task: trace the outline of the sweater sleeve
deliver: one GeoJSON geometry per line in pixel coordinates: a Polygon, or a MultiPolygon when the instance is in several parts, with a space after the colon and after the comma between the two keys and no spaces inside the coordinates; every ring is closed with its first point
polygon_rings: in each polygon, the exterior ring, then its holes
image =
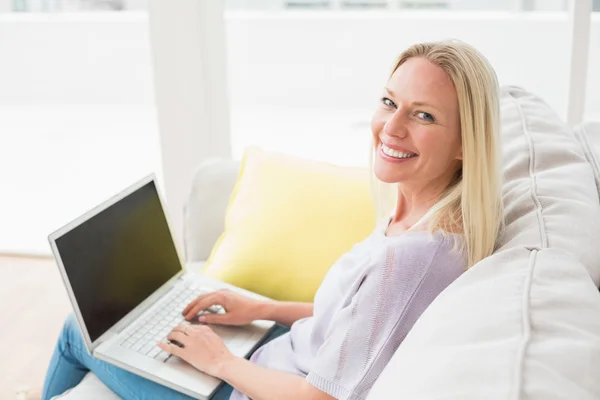
{"type": "Polygon", "coordinates": [[[337,399],[364,399],[390,359],[418,318],[443,289],[459,276],[464,267],[464,259],[452,253],[452,249],[442,239],[434,240],[428,239],[410,246],[389,246],[378,259],[373,260],[358,289],[344,308],[336,316],[323,344],[319,349],[310,372],[306,378],[309,383],[337,399]]]}

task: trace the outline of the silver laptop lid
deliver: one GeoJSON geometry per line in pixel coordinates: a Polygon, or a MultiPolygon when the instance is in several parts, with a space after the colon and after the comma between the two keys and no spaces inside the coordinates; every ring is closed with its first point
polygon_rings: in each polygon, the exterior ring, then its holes
{"type": "Polygon", "coordinates": [[[156,185],[154,175],[150,175],[50,235],[49,242],[58,265],[89,351],[99,345],[101,336],[127,316],[158,289],[183,273],[183,267],[175,245],[156,185]]]}

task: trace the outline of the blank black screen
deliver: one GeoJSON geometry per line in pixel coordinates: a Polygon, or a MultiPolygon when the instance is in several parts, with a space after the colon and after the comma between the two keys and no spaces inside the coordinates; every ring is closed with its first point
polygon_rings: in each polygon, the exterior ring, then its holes
{"type": "Polygon", "coordinates": [[[92,342],[99,337],[168,280],[182,269],[154,182],[150,182],[134,192],[70,231],[56,240],[56,245],[92,342]]]}

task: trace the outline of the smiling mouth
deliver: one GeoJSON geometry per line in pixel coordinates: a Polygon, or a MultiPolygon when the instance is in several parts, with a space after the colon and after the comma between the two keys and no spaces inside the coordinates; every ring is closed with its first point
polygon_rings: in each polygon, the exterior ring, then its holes
{"type": "Polygon", "coordinates": [[[388,147],[384,144],[382,142],[382,149],[383,153],[391,157],[397,158],[400,159],[405,159],[412,158],[417,156],[417,154],[413,153],[405,153],[392,149],[388,147]]]}

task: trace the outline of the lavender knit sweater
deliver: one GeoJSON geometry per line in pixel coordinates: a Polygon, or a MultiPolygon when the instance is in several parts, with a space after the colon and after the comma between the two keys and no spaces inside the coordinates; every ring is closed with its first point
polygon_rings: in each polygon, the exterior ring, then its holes
{"type": "MultiPolygon", "coordinates": [[[[454,240],[462,240],[462,236],[449,234],[445,236],[440,233],[408,232],[400,236],[387,237],[384,233],[385,227],[380,225],[368,238],[355,246],[331,267],[315,296],[314,303],[314,316],[300,320],[293,324],[291,331],[258,349],[251,358],[252,362],[268,368],[283,371],[305,377],[309,383],[338,399],[365,399],[374,383],[418,318],[435,298],[466,269],[466,256],[453,250],[454,240]]],[[[248,398],[235,390],[230,399],[239,400],[248,398]]]]}

